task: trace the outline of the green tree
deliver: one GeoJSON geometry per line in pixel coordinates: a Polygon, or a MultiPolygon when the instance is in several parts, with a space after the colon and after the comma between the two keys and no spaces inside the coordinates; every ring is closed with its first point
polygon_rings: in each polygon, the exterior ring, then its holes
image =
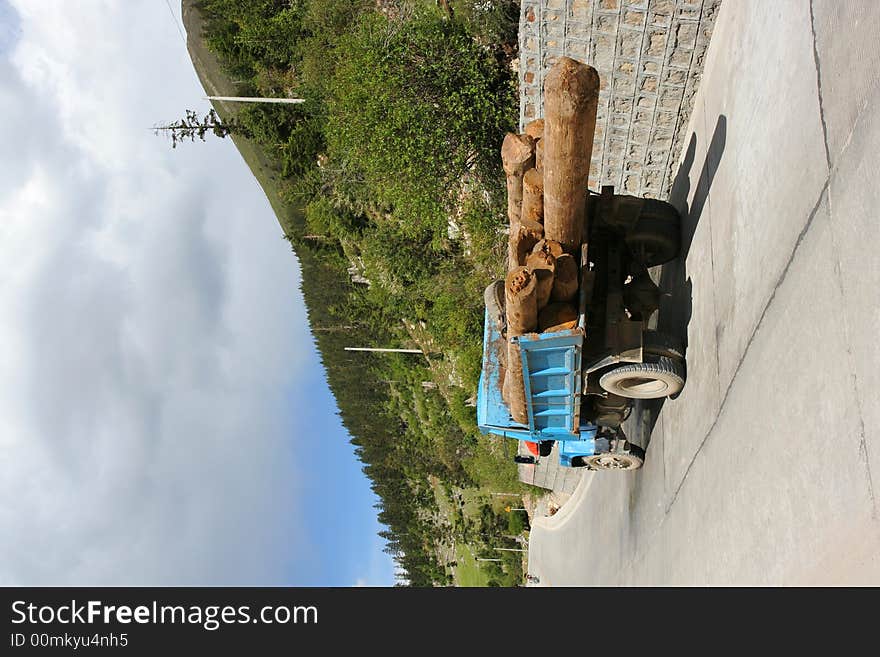
{"type": "Polygon", "coordinates": [[[169,135],[174,149],[182,141],[189,140],[194,142],[197,137],[203,141],[209,132],[218,137],[223,138],[233,133],[248,137],[251,133],[247,127],[233,119],[222,122],[213,107],[204,117],[200,118],[194,110],[187,110],[184,118],[176,122],[153,127],[156,135],[164,134],[169,135]]]}

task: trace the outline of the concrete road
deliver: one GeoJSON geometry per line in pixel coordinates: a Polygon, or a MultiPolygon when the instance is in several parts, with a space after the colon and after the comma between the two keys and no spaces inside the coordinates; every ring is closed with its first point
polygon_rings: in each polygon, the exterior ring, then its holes
{"type": "Polygon", "coordinates": [[[534,523],[528,567],[546,585],[725,585],[880,584],[880,249],[880,2],[831,0],[773,2],[736,0],[722,4],[671,199],[685,214],[683,258],[658,274],[670,294],[659,313],[658,326],[687,338],[688,382],[678,400],[639,404],[626,428],[634,441],[647,446],[647,464],[636,473],[590,473],[558,514],[534,523]]]}

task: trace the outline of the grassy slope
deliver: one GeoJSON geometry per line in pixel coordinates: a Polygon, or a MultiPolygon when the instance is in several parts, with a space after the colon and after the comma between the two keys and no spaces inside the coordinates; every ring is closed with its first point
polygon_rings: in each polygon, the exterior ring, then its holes
{"type": "MultiPolygon", "coordinates": [[[[183,21],[187,34],[187,47],[197,74],[208,96],[236,96],[238,92],[235,86],[224,73],[216,56],[208,50],[201,36],[203,29],[203,18],[194,5],[196,0],[182,0],[183,21]]],[[[237,149],[263,189],[285,234],[290,235],[294,226],[302,222],[302,212],[293,205],[283,201],[276,183],[277,171],[252,140],[237,136],[233,136],[237,149]]],[[[222,119],[227,119],[235,113],[235,103],[219,101],[211,101],[214,107],[222,119]]]]}

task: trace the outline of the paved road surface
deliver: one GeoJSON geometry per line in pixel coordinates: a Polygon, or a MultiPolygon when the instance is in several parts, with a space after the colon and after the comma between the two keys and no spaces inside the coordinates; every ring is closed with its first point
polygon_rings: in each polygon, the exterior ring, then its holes
{"type": "Polygon", "coordinates": [[[830,0],[773,2],[739,0],[722,3],[671,198],[685,213],[685,257],[660,273],[664,288],[672,293],[660,311],[659,326],[687,337],[688,383],[678,400],[640,405],[629,425],[630,434],[649,451],[646,466],[636,473],[589,473],[559,514],[537,522],[531,537],[529,569],[546,585],[635,584],[880,584],[880,200],[880,3],[830,0]]]}

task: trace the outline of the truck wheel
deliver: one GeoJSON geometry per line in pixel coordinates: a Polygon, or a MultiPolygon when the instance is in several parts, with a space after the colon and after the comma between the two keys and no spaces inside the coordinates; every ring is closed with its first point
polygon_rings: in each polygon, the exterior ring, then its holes
{"type": "Polygon", "coordinates": [[[514,461],[519,464],[535,464],[536,460],[534,456],[528,456],[518,455],[514,457],[514,461]]]}
{"type": "Polygon", "coordinates": [[[492,282],[484,291],[484,301],[490,319],[499,330],[504,330],[506,321],[504,303],[504,281],[500,280],[492,282]]]}
{"type": "Polygon", "coordinates": [[[546,457],[551,455],[553,446],[554,446],[554,441],[550,440],[545,441],[541,441],[538,443],[539,455],[542,457],[546,457]]]}
{"type": "Polygon", "coordinates": [[[643,351],[648,354],[660,357],[665,356],[674,359],[684,360],[685,348],[682,341],[662,332],[651,330],[646,330],[643,334],[643,351]]]}
{"type": "Polygon", "coordinates": [[[652,199],[645,199],[643,209],[636,224],[625,236],[625,240],[634,258],[646,267],[650,267],[666,263],[678,257],[681,239],[680,216],[677,210],[670,204],[652,199]]]}
{"type": "Polygon", "coordinates": [[[622,448],[613,452],[584,457],[585,465],[592,470],[632,470],[641,468],[644,463],[645,457],[645,453],[643,449],[637,445],[626,442],[622,448]]]}
{"type": "Polygon", "coordinates": [[[608,392],[633,399],[653,399],[666,397],[680,392],[684,384],[684,368],[682,363],[677,359],[661,356],[656,363],[633,363],[619,366],[603,374],[599,381],[600,386],[608,392]]]}

